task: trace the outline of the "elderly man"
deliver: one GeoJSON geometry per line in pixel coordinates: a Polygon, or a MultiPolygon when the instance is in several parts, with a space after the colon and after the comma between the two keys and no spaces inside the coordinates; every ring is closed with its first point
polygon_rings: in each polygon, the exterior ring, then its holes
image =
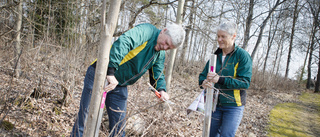
{"type": "MultiPolygon", "coordinates": [[[[111,136],[125,136],[125,132],[124,132],[128,93],[127,86],[133,84],[148,70],[150,74],[150,83],[161,93],[161,98],[165,100],[169,99],[169,96],[166,92],[166,84],[163,72],[165,59],[165,50],[174,49],[183,44],[185,32],[181,25],[174,24],[170,24],[165,28],[161,30],[150,24],[146,23],[138,25],[121,35],[113,44],[110,51],[109,64],[106,78],[110,84],[104,88],[106,92],[108,92],[105,104],[106,104],[107,111],[109,118],[109,128],[111,136]]],[[[96,61],[94,61],[89,67],[86,74],[84,82],[84,87],[82,93],[78,115],[72,130],[71,137],[76,136],[82,136],[89,109],[89,107],[94,80],[96,61]]]]}

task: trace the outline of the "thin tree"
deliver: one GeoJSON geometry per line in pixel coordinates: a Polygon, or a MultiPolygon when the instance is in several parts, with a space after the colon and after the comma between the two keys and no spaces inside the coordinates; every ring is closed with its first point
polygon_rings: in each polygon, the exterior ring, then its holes
{"type": "MultiPolygon", "coordinates": [[[[166,83],[166,87],[168,91],[170,91],[170,87],[172,75],[173,67],[175,59],[176,53],[176,49],[174,49],[170,51],[169,61],[169,65],[167,69],[167,73],[165,75],[166,83]]],[[[176,22],[177,24],[181,24],[182,22],[182,17],[184,2],[186,1],[182,0],[179,0],[178,5],[177,15],[176,22]]]]}
{"type": "Polygon", "coordinates": [[[20,36],[21,32],[22,18],[22,4],[23,0],[20,0],[18,6],[17,4],[16,21],[16,29],[15,27],[16,34],[16,38],[15,36],[16,41],[15,45],[16,51],[17,60],[16,61],[16,65],[14,71],[15,69],[15,75],[18,79],[19,78],[21,70],[20,59],[21,51],[22,53],[21,46],[21,40],[20,36]]]}
{"type": "Polygon", "coordinates": [[[311,42],[309,48],[310,46],[309,52],[310,50],[308,63],[307,70],[308,74],[307,75],[307,83],[306,88],[309,89],[311,88],[311,69],[313,54],[315,43],[315,37],[316,35],[319,22],[318,23],[319,16],[318,18],[319,14],[319,9],[317,5],[316,7],[316,3],[317,1],[316,0],[312,1],[312,3],[308,1],[309,6],[311,11],[310,11],[313,17],[313,24],[311,34],[311,42]]]}
{"type": "Polygon", "coordinates": [[[293,26],[292,24],[290,39],[289,48],[287,60],[287,64],[286,68],[285,77],[287,80],[289,72],[289,67],[291,59],[291,54],[293,45],[293,41],[295,32],[295,28],[298,17],[300,10],[301,9],[298,9],[299,0],[295,0],[295,4],[293,16],[293,24],[292,22],[293,26]]]}
{"type": "MultiPolygon", "coordinates": [[[[285,34],[286,34],[285,30],[287,29],[286,23],[287,25],[287,19],[284,19],[282,22],[283,27],[281,32],[280,37],[277,42],[278,47],[277,50],[276,57],[274,61],[273,71],[272,71],[275,76],[279,76],[280,64],[282,59],[283,51],[284,46],[283,45],[286,38],[287,38],[285,34]]],[[[280,17],[280,14],[279,15],[280,17]]]]}
{"type": "MultiPolygon", "coordinates": [[[[299,79],[299,83],[300,82],[303,80],[303,76],[305,72],[304,73],[305,69],[305,68],[308,56],[309,52],[309,49],[311,48],[307,47],[306,55],[304,61],[303,67],[302,67],[299,79]]],[[[310,47],[310,44],[309,45],[310,47]]]]}
{"type": "Polygon", "coordinates": [[[262,37],[264,29],[269,19],[278,6],[285,2],[286,1],[288,0],[282,0],[284,1],[277,0],[276,3],[269,12],[268,16],[265,18],[261,26],[260,25],[260,30],[256,44],[251,54],[252,60],[254,60],[256,52],[259,47],[262,37]]]}
{"type": "MultiPolygon", "coordinates": [[[[178,62],[180,67],[183,66],[184,66],[185,59],[186,57],[185,58],[187,51],[188,47],[192,45],[189,45],[188,43],[189,39],[189,35],[191,31],[190,27],[189,29],[190,26],[190,24],[187,29],[186,27],[186,36],[184,42],[184,46],[183,46],[181,51],[180,49],[180,54],[181,52],[180,57],[179,62],[178,62]]],[[[194,15],[194,12],[192,12],[194,8],[195,4],[194,0],[191,0],[192,4],[191,2],[191,11],[189,16],[189,20],[188,23],[191,24],[192,24],[194,15]]],[[[184,10],[183,14],[183,18],[185,16],[186,12],[186,11],[187,10],[184,10]]],[[[186,1],[184,8],[185,6],[185,9],[186,9],[188,3],[186,1]]]]}
{"type": "Polygon", "coordinates": [[[87,121],[83,136],[86,137],[96,137],[99,135],[95,134],[96,128],[100,129],[96,125],[98,119],[99,107],[101,102],[101,98],[103,93],[103,88],[106,77],[107,66],[109,62],[109,59],[110,47],[113,36],[114,31],[116,27],[119,12],[120,8],[121,2],[120,0],[112,0],[110,1],[110,5],[108,13],[107,22],[104,21],[106,21],[105,17],[106,5],[106,0],[104,0],[103,3],[103,10],[101,10],[101,41],[99,51],[99,56],[97,62],[96,70],[93,87],[91,101],[90,100],[89,112],[87,121]]]}
{"type": "Polygon", "coordinates": [[[280,19],[277,20],[275,25],[273,25],[273,21],[274,17],[273,16],[271,23],[270,22],[270,27],[268,39],[267,51],[264,62],[263,69],[263,76],[264,76],[267,65],[267,63],[269,56],[270,51],[273,44],[273,41],[276,33],[278,29],[278,27],[277,27],[280,21],[280,19]],[[274,26],[274,30],[273,28],[274,26]]]}
{"type": "Polygon", "coordinates": [[[244,35],[244,39],[242,48],[245,49],[247,48],[248,44],[248,42],[250,38],[249,35],[250,37],[250,30],[253,17],[253,10],[254,4],[254,0],[250,0],[249,6],[248,15],[246,19],[246,25],[244,35]]]}
{"type": "MultiPolygon", "coordinates": [[[[193,43],[194,31],[193,32],[194,28],[194,25],[196,17],[195,16],[195,9],[196,9],[195,5],[197,1],[198,0],[194,1],[196,0],[192,0],[192,6],[190,11],[191,11],[188,24],[190,25],[186,26],[187,32],[189,28],[191,32],[190,41],[188,44],[189,45],[188,48],[189,46],[187,57],[187,62],[188,64],[190,60],[190,56],[192,56],[192,47],[193,47],[195,46],[191,43],[193,43]]],[[[189,37],[189,34],[188,36],[186,32],[186,38],[186,39],[190,39],[188,38],[187,37],[189,37]]],[[[185,44],[187,44],[186,42],[185,44]]]]}
{"type": "MultiPolygon", "coordinates": [[[[317,38],[316,34],[320,29],[320,21],[319,17],[320,13],[320,2],[317,0],[312,1],[312,3],[308,2],[310,6],[310,9],[312,13],[313,17],[313,22],[314,28],[312,37],[312,41],[311,42],[315,44],[314,40],[315,41],[320,45],[319,41],[318,36],[317,38]]],[[[318,59],[318,71],[316,79],[315,88],[314,93],[320,92],[319,85],[320,87],[320,59],[318,59]]],[[[308,84],[310,84],[311,77],[308,77],[308,84]]],[[[311,68],[311,63],[308,65],[308,69],[310,64],[310,70],[311,68]]],[[[309,74],[309,69],[308,71],[308,76],[312,74],[309,74]]],[[[313,47],[314,45],[312,44],[311,46],[313,47]]],[[[319,51],[319,57],[320,55],[320,51],[319,51]]],[[[309,59],[311,57],[310,55],[309,59]]],[[[320,50],[320,48],[320,46],[319,47],[320,50]]],[[[311,56],[311,53],[310,54],[311,56]]]]}
{"type": "MultiPolygon", "coordinates": [[[[317,80],[315,84],[315,91],[313,92],[317,93],[320,92],[319,85],[320,87],[320,58],[319,59],[318,57],[318,69],[317,76],[317,80]]],[[[317,40],[318,46],[319,44],[320,45],[320,43],[319,41],[320,39],[316,38],[317,40]]],[[[319,51],[319,56],[320,57],[320,51],[319,51]]],[[[319,45],[319,48],[320,49],[320,46],[319,45]]]]}

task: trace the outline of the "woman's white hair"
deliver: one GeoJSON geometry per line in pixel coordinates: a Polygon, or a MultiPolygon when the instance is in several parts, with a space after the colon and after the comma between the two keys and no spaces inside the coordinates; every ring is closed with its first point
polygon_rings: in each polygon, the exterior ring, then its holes
{"type": "Polygon", "coordinates": [[[183,25],[174,24],[176,23],[170,23],[172,24],[168,24],[166,27],[167,31],[165,31],[165,34],[170,36],[173,44],[176,48],[183,44],[185,37],[185,31],[183,27],[181,26],[183,25]]]}
{"type": "Polygon", "coordinates": [[[224,31],[231,35],[235,34],[236,32],[237,34],[237,24],[231,21],[227,21],[222,23],[221,23],[218,28],[217,31],[222,30],[220,31],[224,31]]]}

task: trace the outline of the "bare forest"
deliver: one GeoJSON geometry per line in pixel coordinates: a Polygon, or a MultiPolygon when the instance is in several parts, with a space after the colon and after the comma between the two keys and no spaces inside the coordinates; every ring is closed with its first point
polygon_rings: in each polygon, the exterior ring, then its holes
{"type": "MultiPolygon", "coordinates": [[[[126,136],[202,136],[203,114],[195,112],[187,115],[186,109],[193,101],[201,91],[198,84],[198,77],[210,56],[218,47],[215,28],[223,21],[232,20],[238,24],[236,44],[249,52],[253,61],[253,74],[247,97],[247,102],[242,122],[235,136],[242,137],[267,136],[269,113],[276,104],[286,102],[295,102],[304,91],[318,93],[320,81],[320,0],[315,0],[122,0],[112,42],[129,29],[140,23],[150,23],[160,28],[164,28],[167,23],[176,22],[179,2],[184,1],[181,17],[181,23],[186,31],[186,38],[183,45],[176,50],[175,56],[171,56],[170,51],[166,51],[165,74],[172,67],[172,71],[170,75],[168,91],[174,104],[170,105],[161,102],[148,87],[149,78],[147,73],[134,84],[128,87],[129,91],[126,136]],[[175,65],[169,66],[173,60],[175,65]]],[[[0,136],[29,136],[64,137],[69,136],[78,111],[85,73],[88,67],[98,56],[101,39],[101,11],[103,7],[103,0],[1,0],[0,6],[0,136]]],[[[108,118],[104,115],[99,136],[108,137],[108,118]]],[[[110,8],[110,0],[106,0],[106,11],[110,8]]],[[[107,11],[105,17],[111,16],[107,11]]]]}

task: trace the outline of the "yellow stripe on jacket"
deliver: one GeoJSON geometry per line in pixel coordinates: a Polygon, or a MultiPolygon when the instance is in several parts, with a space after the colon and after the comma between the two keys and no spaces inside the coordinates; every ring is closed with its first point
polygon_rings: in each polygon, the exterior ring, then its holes
{"type": "MultiPolygon", "coordinates": [[[[138,47],[130,51],[123,59],[120,63],[119,66],[130,60],[135,57],[138,53],[144,49],[147,44],[147,42],[144,43],[138,47]]],[[[97,57],[91,64],[91,65],[95,63],[97,61],[97,57]]]]}
{"type": "Polygon", "coordinates": [[[130,51],[123,59],[120,64],[121,65],[135,57],[138,53],[144,49],[147,44],[147,42],[144,43],[138,47],[130,51]]]}
{"type": "MultiPolygon", "coordinates": [[[[237,106],[242,106],[240,92],[240,90],[236,89],[232,91],[234,91],[234,96],[237,106]]],[[[236,78],[237,71],[239,63],[237,63],[234,68],[234,78],[236,78]]]]}

